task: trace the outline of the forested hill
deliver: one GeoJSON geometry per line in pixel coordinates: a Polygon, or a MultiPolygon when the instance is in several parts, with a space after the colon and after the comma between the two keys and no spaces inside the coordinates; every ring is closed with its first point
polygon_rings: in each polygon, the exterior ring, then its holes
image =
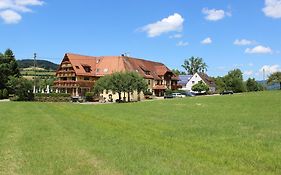
{"type": "MultiPolygon", "coordinates": [[[[36,60],[36,66],[40,68],[43,68],[47,70],[57,70],[57,69],[59,65],[49,61],[43,60],[36,60]]],[[[20,69],[33,67],[34,65],[34,61],[31,59],[25,59],[23,60],[17,60],[17,62],[19,66],[20,69]]]]}

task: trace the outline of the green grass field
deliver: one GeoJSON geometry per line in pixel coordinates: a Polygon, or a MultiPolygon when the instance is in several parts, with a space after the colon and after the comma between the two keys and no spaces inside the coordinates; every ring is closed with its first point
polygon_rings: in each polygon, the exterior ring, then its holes
{"type": "Polygon", "coordinates": [[[28,103],[6,102],[0,103],[0,175],[13,174],[33,175],[62,174],[70,175],[105,174],[149,174],[153,175],[160,174],[174,175],[179,174],[263,174],[281,174],[281,91],[254,93],[225,96],[201,97],[144,102],[128,104],[94,105],[69,104],[65,103],[28,103]]]}

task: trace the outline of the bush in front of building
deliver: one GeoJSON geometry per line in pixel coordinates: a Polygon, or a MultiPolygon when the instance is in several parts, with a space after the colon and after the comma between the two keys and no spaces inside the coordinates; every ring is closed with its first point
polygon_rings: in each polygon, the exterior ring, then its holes
{"type": "Polygon", "coordinates": [[[35,101],[42,102],[70,102],[71,100],[71,94],[59,93],[51,93],[47,94],[35,94],[35,101]]]}
{"type": "Polygon", "coordinates": [[[99,101],[99,95],[95,94],[97,93],[91,92],[87,92],[85,95],[85,100],[88,102],[95,102],[99,101]]]}

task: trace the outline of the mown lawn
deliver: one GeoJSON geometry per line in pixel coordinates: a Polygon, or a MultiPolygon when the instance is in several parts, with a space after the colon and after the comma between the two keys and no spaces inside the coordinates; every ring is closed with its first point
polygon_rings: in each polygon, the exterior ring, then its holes
{"type": "Polygon", "coordinates": [[[46,175],[51,174],[81,175],[94,174],[165,174],[169,175],[186,174],[281,174],[281,90],[272,92],[252,93],[228,96],[201,97],[125,104],[97,105],[89,105],[58,103],[26,103],[8,102],[0,103],[0,174],[46,175]]]}

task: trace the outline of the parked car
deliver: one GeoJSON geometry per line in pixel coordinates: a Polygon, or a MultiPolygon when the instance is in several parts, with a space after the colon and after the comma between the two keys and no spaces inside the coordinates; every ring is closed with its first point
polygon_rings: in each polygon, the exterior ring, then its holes
{"type": "Polygon", "coordinates": [[[183,92],[182,94],[189,97],[194,97],[196,95],[194,93],[187,91],[188,92],[183,92]]]}
{"type": "Polygon", "coordinates": [[[175,98],[171,95],[173,94],[167,94],[164,96],[164,100],[165,99],[175,98]]]}
{"type": "Polygon", "coordinates": [[[223,91],[219,94],[222,95],[234,94],[234,92],[230,90],[228,91],[223,91]]]}
{"type": "Polygon", "coordinates": [[[172,93],[173,98],[183,98],[187,96],[181,93],[172,93]]]}

